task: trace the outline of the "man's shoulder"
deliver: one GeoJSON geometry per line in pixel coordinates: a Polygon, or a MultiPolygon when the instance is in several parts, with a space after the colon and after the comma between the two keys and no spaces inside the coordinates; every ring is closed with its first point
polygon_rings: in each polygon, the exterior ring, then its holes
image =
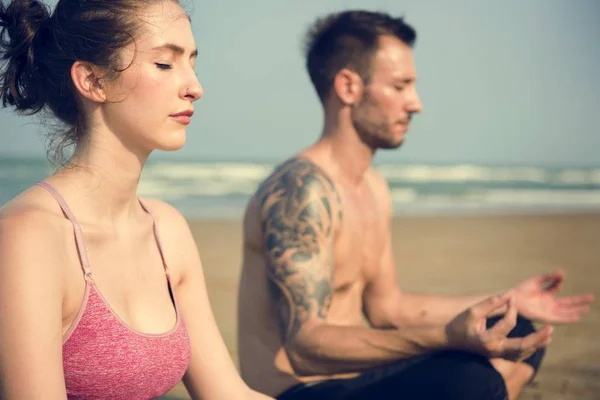
{"type": "Polygon", "coordinates": [[[336,194],[337,190],[333,181],[323,168],[309,158],[302,156],[294,156],[277,165],[266,178],[262,181],[257,190],[254,197],[260,202],[264,202],[268,198],[275,194],[285,194],[289,196],[303,196],[309,193],[318,194],[336,194]]]}
{"type": "Polygon", "coordinates": [[[276,166],[267,178],[262,181],[255,193],[247,209],[247,214],[259,214],[261,220],[267,219],[271,220],[278,216],[284,218],[292,217],[297,219],[308,218],[324,218],[338,220],[341,212],[341,199],[337,187],[327,172],[311,159],[303,156],[294,156],[276,166]]]}

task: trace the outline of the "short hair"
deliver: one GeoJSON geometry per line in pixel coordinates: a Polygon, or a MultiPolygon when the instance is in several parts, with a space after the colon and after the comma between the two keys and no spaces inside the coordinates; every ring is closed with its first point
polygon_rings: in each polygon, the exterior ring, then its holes
{"type": "Polygon", "coordinates": [[[379,45],[378,41],[381,36],[389,36],[396,37],[408,46],[413,47],[416,39],[416,31],[400,17],[393,17],[386,13],[360,10],[352,10],[327,15],[317,20],[308,31],[305,43],[306,66],[308,73],[320,99],[323,103],[330,92],[335,75],[344,68],[348,68],[354,71],[367,83],[370,79],[372,59],[377,50],[379,45]]]}

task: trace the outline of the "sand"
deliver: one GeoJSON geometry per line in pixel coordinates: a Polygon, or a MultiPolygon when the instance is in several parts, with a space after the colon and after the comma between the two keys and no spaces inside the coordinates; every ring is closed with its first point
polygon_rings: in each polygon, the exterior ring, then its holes
{"type": "MultiPolygon", "coordinates": [[[[566,294],[593,293],[597,299],[589,314],[578,324],[556,327],[553,340],[537,378],[522,394],[521,399],[538,400],[600,399],[600,214],[591,214],[474,216],[396,217],[393,222],[393,239],[400,287],[407,292],[450,294],[468,294],[493,292],[509,288],[521,280],[533,275],[561,268],[567,272],[567,278],[562,292],[566,294]]],[[[236,293],[241,262],[241,221],[189,221],[203,260],[210,301],[220,329],[232,357],[237,364],[236,334],[236,293]]],[[[170,393],[168,398],[190,398],[181,384],[170,393]]]]}

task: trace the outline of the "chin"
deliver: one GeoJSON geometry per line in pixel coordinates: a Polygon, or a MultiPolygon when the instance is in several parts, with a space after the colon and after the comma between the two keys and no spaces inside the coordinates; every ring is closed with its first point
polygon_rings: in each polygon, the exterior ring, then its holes
{"type": "Polygon", "coordinates": [[[379,147],[379,149],[386,150],[392,150],[400,148],[404,142],[405,141],[399,141],[401,142],[387,143],[384,145],[379,147]]]}
{"type": "Polygon", "coordinates": [[[403,132],[402,134],[396,137],[392,138],[392,140],[390,140],[389,147],[387,148],[394,149],[401,147],[404,144],[405,140],[405,136],[403,132]]]}
{"type": "Polygon", "coordinates": [[[396,149],[400,147],[401,147],[404,142],[404,136],[400,136],[402,137],[392,138],[388,138],[388,140],[382,140],[378,141],[376,148],[381,149],[396,149]]]}
{"type": "Polygon", "coordinates": [[[159,148],[158,150],[169,152],[174,152],[179,150],[184,146],[182,145],[178,146],[171,146],[159,148]]]}
{"type": "Polygon", "coordinates": [[[165,151],[176,151],[182,148],[186,141],[186,131],[181,131],[164,138],[168,140],[161,140],[157,145],[157,149],[165,151]]]}

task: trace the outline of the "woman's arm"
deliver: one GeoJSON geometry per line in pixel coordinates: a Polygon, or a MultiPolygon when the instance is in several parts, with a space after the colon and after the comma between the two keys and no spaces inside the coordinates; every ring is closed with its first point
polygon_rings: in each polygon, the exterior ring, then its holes
{"type": "Polygon", "coordinates": [[[187,223],[180,213],[170,206],[156,200],[148,201],[157,216],[157,222],[165,256],[170,268],[174,292],[189,335],[191,346],[191,361],[183,380],[186,387],[193,399],[268,399],[270,398],[251,390],[241,378],[228,352],[213,315],[208,298],[202,266],[195,242],[187,223]]]}
{"type": "Polygon", "coordinates": [[[62,362],[62,310],[63,290],[61,261],[58,252],[60,241],[57,229],[53,227],[46,212],[33,210],[28,210],[0,217],[0,398],[5,400],[20,399],[67,399],[62,362]]]}

